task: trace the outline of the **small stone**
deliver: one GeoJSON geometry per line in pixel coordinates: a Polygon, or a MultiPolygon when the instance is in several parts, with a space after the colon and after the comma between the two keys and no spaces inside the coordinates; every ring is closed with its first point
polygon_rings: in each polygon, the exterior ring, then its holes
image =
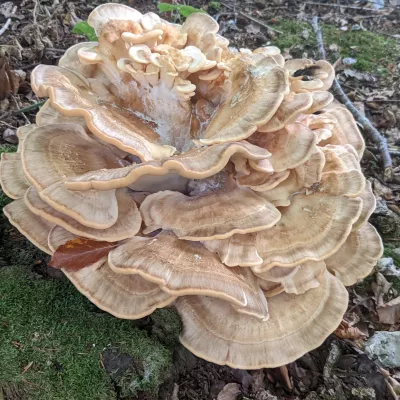
{"type": "MultiPolygon", "coordinates": [[[[386,276],[391,276],[400,277],[400,269],[395,266],[394,263],[393,258],[389,257],[385,257],[380,259],[377,263],[376,268],[379,272],[386,276]]],[[[395,249],[398,250],[400,249],[395,249]]]]}
{"type": "Polygon", "coordinates": [[[3,138],[7,143],[14,144],[18,144],[18,138],[16,134],[16,131],[10,128],[7,128],[3,133],[3,138]]]}
{"type": "Polygon", "coordinates": [[[344,57],[342,61],[344,65],[349,66],[355,64],[357,61],[357,59],[350,57],[346,57],[345,59],[344,57]]]}
{"type": "Polygon", "coordinates": [[[396,368],[400,367],[400,332],[393,332],[379,331],[374,334],[371,338],[367,340],[365,350],[366,354],[379,365],[385,368],[396,368]]]}

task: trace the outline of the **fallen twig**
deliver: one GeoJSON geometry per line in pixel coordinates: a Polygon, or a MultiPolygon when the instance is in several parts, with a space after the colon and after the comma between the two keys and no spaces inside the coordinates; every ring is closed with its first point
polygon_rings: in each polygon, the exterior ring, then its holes
{"type": "MultiPolygon", "coordinates": [[[[351,9],[362,10],[378,12],[382,12],[382,10],[371,8],[367,8],[354,6],[346,5],[331,3],[308,2],[307,2],[302,3],[305,4],[314,5],[331,7],[346,8],[351,9]]],[[[385,7],[389,9],[394,9],[394,7],[389,6],[385,7]]],[[[382,14],[380,15],[384,16],[387,14],[382,14]]]]}
{"type": "Polygon", "coordinates": [[[279,367],[279,371],[281,375],[282,379],[286,389],[290,391],[293,389],[292,384],[289,375],[288,370],[286,365],[279,367]]]}
{"type": "MultiPolygon", "coordinates": [[[[0,36],[7,30],[11,23],[11,17],[9,17],[6,21],[4,25],[0,30],[0,36]]],[[[13,6],[15,7],[13,8],[11,14],[15,14],[16,10],[17,10],[17,6],[13,6]]]]}
{"type": "Polygon", "coordinates": [[[400,102],[400,99],[375,99],[371,100],[366,100],[367,103],[396,103],[400,102]]]}
{"type": "MultiPolygon", "coordinates": [[[[270,27],[272,26],[267,25],[260,21],[252,17],[251,16],[240,11],[239,10],[238,14],[248,19],[262,27],[263,27],[268,30],[269,30],[282,34],[283,32],[274,28],[270,27]]],[[[227,8],[231,10],[235,11],[233,7],[225,3],[221,2],[222,5],[227,8]]]]}
{"type": "MultiPolygon", "coordinates": [[[[17,110],[21,110],[19,100],[11,94],[11,96],[17,108],[17,110]]],[[[23,117],[27,123],[28,124],[30,124],[30,121],[29,120],[23,111],[20,111],[23,117]]]]}
{"type": "MultiPolygon", "coordinates": [[[[396,157],[400,157],[400,151],[389,149],[389,154],[396,157]]],[[[367,146],[367,149],[374,153],[378,153],[380,152],[379,149],[375,148],[376,147],[367,146]]]]}
{"type": "MultiPolygon", "coordinates": [[[[384,177],[385,181],[390,181],[393,177],[393,166],[386,139],[372,124],[369,119],[362,115],[346,95],[337,79],[335,78],[330,90],[338,99],[352,114],[356,120],[362,127],[364,131],[378,147],[382,158],[384,173],[384,177]]],[[[323,42],[322,32],[318,24],[318,17],[314,16],[312,22],[312,26],[315,33],[318,47],[318,51],[320,59],[326,59],[326,54],[323,42]]]]}
{"type": "Polygon", "coordinates": [[[331,377],[331,372],[333,367],[339,359],[341,355],[342,352],[340,348],[337,343],[333,342],[332,342],[330,346],[329,353],[324,366],[323,371],[323,377],[325,382],[329,381],[331,377]]]}
{"type": "Polygon", "coordinates": [[[64,54],[66,50],[64,49],[50,48],[46,48],[45,51],[60,53],[64,54]]]}
{"type": "Polygon", "coordinates": [[[2,28],[0,30],[0,36],[6,31],[11,23],[11,18],[8,18],[6,22],[2,28]]]}

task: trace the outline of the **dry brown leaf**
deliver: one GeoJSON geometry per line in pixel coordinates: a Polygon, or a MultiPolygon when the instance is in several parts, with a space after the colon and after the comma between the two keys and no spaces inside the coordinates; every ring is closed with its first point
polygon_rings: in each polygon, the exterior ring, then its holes
{"type": "Polygon", "coordinates": [[[8,96],[11,93],[15,91],[15,84],[13,79],[12,78],[11,71],[9,67],[8,61],[4,58],[0,58],[0,100],[2,100],[8,96]]]}
{"type": "Polygon", "coordinates": [[[364,333],[361,332],[358,328],[350,326],[350,325],[347,321],[343,320],[339,326],[334,332],[334,334],[338,337],[342,339],[346,339],[355,340],[362,339],[366,337],[364,333]]]}
{"type": "Polygon", "coordinates": [[[377,308],[377,310],[379,318],[379,322],[386,324],[394,324],[398,322],[400,322],[400,296],[396,298],[387,303],[382,306],[377,308]]]}
{"type": "Polygon", "coordinates": [[[111,250],[117,246],[117,243],[113,243],[82,238],[77,238],[69,241],[57,248],[50,261],[49,265],[56,268],[67,268],[77,270],[83,268],[96,262],[108,254],[111,250]]]}

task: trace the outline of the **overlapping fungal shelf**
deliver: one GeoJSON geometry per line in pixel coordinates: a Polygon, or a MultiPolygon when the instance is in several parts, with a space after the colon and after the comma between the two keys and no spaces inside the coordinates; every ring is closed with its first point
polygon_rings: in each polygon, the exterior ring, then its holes
{"type": "Polygon", "coordinates": [[[0,179],[4,193],[15,200],[3,209],[12,224],[36,246],[52,255],[59,246],[76,237],[117,243],[115,249],[94,264],[75,270],[63,269],[76,288],[100,308],[120,318],[139,319],[162,307],[175,305],[183,321],[182,344],[199,357],[220,364],[249,369],[285,365],[316,347],[338,326],[347,307],[347,286],[368,275],[382,253],[381,239],[368,220],[375,206],[374,195],[359,166],[365,145],[351,114],[335,102],[328,91],[335,73],[328,62],[299,59],[286,61],[275,47],[235,51],[218,32],[218,23],[205,13],[192,14],[183,25],[171,24],[153,13],[143,14],[122,4],[104,4],[95,9],[88,19],[100,41],[76,44],[65,53],[58,66],[39,65],[32,73],[32,88],[38,96],[49,98],[38,114],[36,123],[20,128],[18,153],[2,153],[0,179]]]}

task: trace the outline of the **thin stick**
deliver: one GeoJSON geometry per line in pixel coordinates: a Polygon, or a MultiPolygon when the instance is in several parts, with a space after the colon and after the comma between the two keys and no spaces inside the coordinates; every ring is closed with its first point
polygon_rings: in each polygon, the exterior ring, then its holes
{"type": "MultiPolygon", "coordinates": [[[[393,166],[386,139],[371,123],[366,117],[362,115],[359,111],[349,99],[341,87],[337,79],[335,77],[331,89],[332,92],[338,99],[352,114],[358,123],[362,126],[364,131],[377,146],[380,152],[382,158],[384,173],[384,177],[385,181],[390,181],[393,177],[393,166]]],[[[314,16],[312,22],[312,26],[315,33],[318,49],[319,57],[326,60],[326,54],[323,42],[322,32],[318,24],[318,17],[314,16]]]]}
{"type": "MultiPolygon", "coordinates": [[[[304,2],[303,4],[315,5],[322,6],[333,7],[344,8],[360,10],[372,11],[376,12],[380,12],[382,10],[378,10],[373,8],[366,8],[354,6],[350,6],[346,5],[329,3],[309,2],[304,2]]],[[[394,7],[387,6],[386,8],[394,9],[394,7]]],[[[382,14],[382,16],[385,16],[387,14],[382,14]]]]}
{"type": "MultiPolygon", "coordinates": [[[[271,27],[272,26],[267,25],[260,21],[240,11],[239,10],[238,14],[248,19],[266,29],[269,30],[282,34],[283,34],[283,32],[271,27]]],[[[222,2],[221,3],[222,5],[227,8],[231,10],[235,11],[233,7],[222,2]]]]}
{"type": "Polygon", "coordinates": [[[396,103],[400,102],[400,99],[375,99],[371,100],[366,100],[367,103],[396,103]]]}
{"type": "MultiPolygon", "coordinates": [[[[9,17],[2,28],[0,30],[0,36],[4,33],[5,33],[9,26],[10,26],[11,22],[11,17],[9,17]]],[[[16,10],[17,10],[17,6],[13,6],[15,7],[13,8],[11,14],[15,14],[16,10]]]]}
{"type": "MultiPolygon", "coordinates": [[[[20,106],[19,102],[15,96],[11,95],[12,98],[18,110],[20,110],[20,106]]],[[[27,123],[27,124],[31,124],[31,123],[23,111],[21,111],[21,113],[23,117],[27,123]]]]}
{"type": "MultiPolygon", "coordinates": [[[[395,157],[400,157],[400,151],[396,150],[389,149],[389,154],[395,157]]],[[[367,149],[374,153],[379,153],[379,149],[375,148],[376,147],[367,146],[367,149]]]]}
{"type": "Polygon", "coordinates": [[[0,124],[7,126],[10,128],[15,129],[15,127],[10,124],[7,123],[1,120],[0,119],[0,124]]]}
{"type": "Polygon", "coordinates": [[[2,28],[0,30],[0,36],[6,31],[11,23],[11,18],[8,18],[6,22],[2,28]]]}
{"type": "Polygon", "coordinates": [[[38,4],[39,0],[34,0],[33,18],[33,22],[36,26],[37,20],[37,12],[38,4]]]}
{"type": "Polygon", "coordinates": [[[61,54],[65,53],[66,50],[64,49],[50,48],[46,48],[45,51],[60,53],[63,53],[61,54]]]}

